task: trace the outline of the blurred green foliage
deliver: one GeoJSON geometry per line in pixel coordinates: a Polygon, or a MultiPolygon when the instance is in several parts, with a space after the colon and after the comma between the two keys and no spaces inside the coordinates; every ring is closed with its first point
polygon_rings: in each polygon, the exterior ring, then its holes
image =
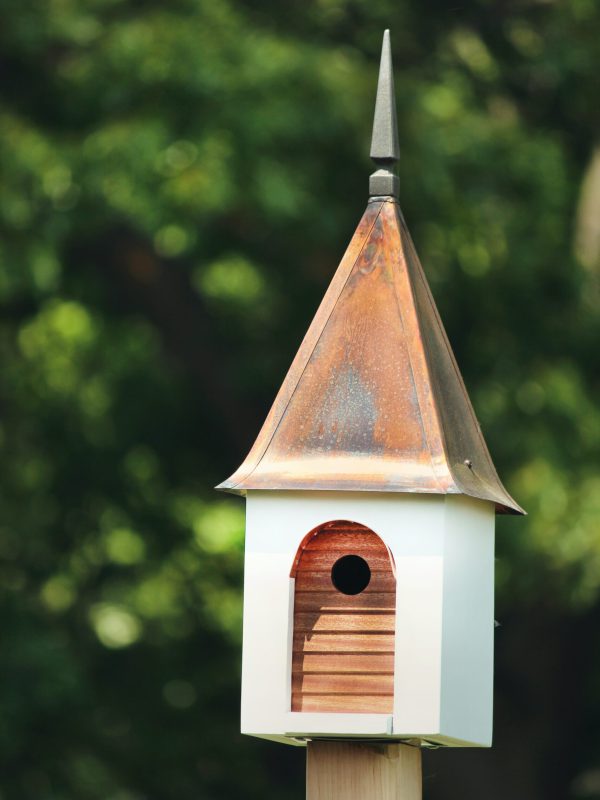
{"type": "Polygon", "coordinates": [[[0,665],[0,799],[5,800],[133,800],[171,798],[302,798],[302,753],[242,738],[238,735],[243,503],[210,490],[238,465],[256,433],[366,202],[368,142],[382,29],[392,27],[400,124],[402,204],[493,455],[509,489],[531,516],[499,522],[498,601],[506,632],[498,643],[497,749],[482,762],[447,753],[433,763],[429,797],[481,797],[537,798],[600,798],[600,395],[600,115],[597,75],[600,58],[600,10],[595,0],[466,0],[458,6],[437,0],[310,0],[285,2],[214,0],[4,0],[0,5],[0,304],[2,503],[0,522],[1,655],[0,665]]]}

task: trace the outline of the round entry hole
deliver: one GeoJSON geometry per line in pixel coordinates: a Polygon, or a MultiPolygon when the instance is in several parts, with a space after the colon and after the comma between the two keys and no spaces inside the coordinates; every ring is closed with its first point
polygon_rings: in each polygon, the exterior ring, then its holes
{"type": "Polygon", "coordinates": [[[331,579],[334,586],[337,590],[347,595],[356,595],[360,593],[368,586],[371,576],[371,572],[367,562],[359,556],[355,555],[346,555],[337,560],[332,568],[331,575],[331,579]]]}

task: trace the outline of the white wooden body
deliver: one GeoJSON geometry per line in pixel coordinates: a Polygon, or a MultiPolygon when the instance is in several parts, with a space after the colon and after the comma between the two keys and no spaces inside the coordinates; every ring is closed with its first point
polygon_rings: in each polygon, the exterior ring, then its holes
{"type": "Polygon", "coordinates": [[[391,494],[360,492],[318,492],[248,491],[247,501],[242,686],[242,733],[300,745],[310,737],[417,739],[447,746],[490,746],[492,738],[494,605],[494,504],[459,495],[391,494]],[[300,543],[313,528],[331,520],[349,520],[367,526],[380,536],[393,554],[397,578],[396,605],[394,715],[375,714],[291,712],[291,659],[293,624],[294,580],[289,575],[300,543]]]}

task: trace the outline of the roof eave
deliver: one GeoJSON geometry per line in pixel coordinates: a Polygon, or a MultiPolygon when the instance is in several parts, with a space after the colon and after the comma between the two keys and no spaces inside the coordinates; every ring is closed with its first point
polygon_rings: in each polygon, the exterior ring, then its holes
{"type": "Polygon", "coordinates": [[[461,495],[484,501],[494,503],[496,514],[515,515],[526,515],[525,511],[507,494],[501,497],[495,493],[483,491],[479,493],[462,491],[455,483],[445,491],[422,487],[410,487],[375,483],[367,485],[354,481],[329,481],[309,483],[305,480],[271,479],[267,482],[247,480],[239,483],[233,480],[233,476],[215,487],[217,490],[245,497],[248,491],[270,491],[279,492],[284,491],[331,492],[361,492],[428,495],[461,495]]]}

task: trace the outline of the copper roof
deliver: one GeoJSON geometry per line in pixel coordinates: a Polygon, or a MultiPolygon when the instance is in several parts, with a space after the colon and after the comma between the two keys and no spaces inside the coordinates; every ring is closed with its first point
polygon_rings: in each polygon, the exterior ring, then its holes
{"type": "Polygon", "coordinates": [[[423,271],[395,197],[372,197],[251,451],[239,469],[217,488],[239,493],[254,490],[329,490],[461,494],[492,501],[502,513],[524,513],[504,489],[493,465],[423,271]]]}

